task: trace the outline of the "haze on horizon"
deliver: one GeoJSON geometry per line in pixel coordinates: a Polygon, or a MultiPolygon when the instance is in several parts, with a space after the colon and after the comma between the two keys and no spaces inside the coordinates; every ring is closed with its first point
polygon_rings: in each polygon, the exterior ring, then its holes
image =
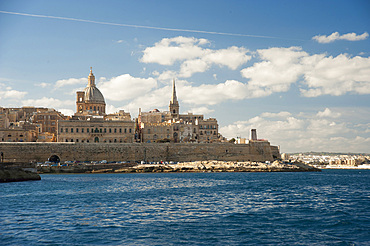
{"type": "Polygon", "coordinates": [[[181,112],[201,113],[218,119],[220,133],[228,138],[248,137],[250,128],[256,128],[259,138],[268,139],[272,145],[281,145],[281,152],[327,151],[334,152],[370,152],[370,43],[369,39],[370,5],[368,1],[261,1],[190,1],[183,2],[163,1],[91,1],[87,4],[82,1],[13,0],[0,2],[0,107],[40,106],[54,108],[65,114],[73,114],[75,110],[75,92],[86,86],[89,70],[92,66],[98,85],[106,100],[108,112],[115,112],[122,108],[136,118],[139,107],[144,111],[155,109],[167,110],[171,92],[171,81],[175,77],[181,112]]]}

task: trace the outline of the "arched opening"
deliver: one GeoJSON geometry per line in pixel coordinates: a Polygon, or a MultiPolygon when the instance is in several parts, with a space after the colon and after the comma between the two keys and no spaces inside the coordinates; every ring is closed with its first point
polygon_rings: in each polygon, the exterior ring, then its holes
{"type": "Polygon", "coordinates": [[[94,141],[95,143],[99,143],[99,138],[97,137],[95,137],[94,141]]]}
{"type": "Polygon", "coordinates": [[[55,155],[53,155],[49,157],[48,161],[56,163],[59,163],[60,161],[60,160],[59,156],[55,155]]]}

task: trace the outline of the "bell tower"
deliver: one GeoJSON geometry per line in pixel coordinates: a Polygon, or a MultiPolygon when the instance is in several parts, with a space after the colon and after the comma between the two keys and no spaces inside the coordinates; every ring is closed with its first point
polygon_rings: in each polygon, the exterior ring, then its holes
{"type": "Polygon", "coordinates": [[[177,98],[176,91],[175,80],[173,80],[173,84],[172,95],[171,100],[169,106],[169,110],[171,114],[172,118],[177,119],[179,118],[179,104],[177,98]]]}

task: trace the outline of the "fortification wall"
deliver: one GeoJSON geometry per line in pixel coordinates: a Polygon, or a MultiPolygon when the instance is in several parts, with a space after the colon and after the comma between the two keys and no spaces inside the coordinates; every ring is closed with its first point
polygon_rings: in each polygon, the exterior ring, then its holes
{"type": "Polygon", "coordinates": [[[113,161],[186,161],[213,160],[238,161],[273,161],[274,157],[279,159],[280,157],[276,146],[270,146],[269,142],[253,142],[249,144],[214,143],[210,144],[172,143],[80,143],[0,143],[0,152],[3,152],[5,162],[20,162],[27,163],[33,161],[46,161],[51,155],[57,155],[62,162],[67,161],[98,161],[102,160],[113,161]]]}

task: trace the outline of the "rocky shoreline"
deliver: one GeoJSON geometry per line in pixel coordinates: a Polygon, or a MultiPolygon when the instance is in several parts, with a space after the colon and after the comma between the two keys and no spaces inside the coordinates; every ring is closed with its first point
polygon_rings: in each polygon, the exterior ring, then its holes
{"type": "Polygon", "coordinates": [[[155,173],[162,172],[166,173],[175,172],[311,172],[316,171],[320,172],[321,170],[317,168],[310,166],[300,162],[290,163],[279,161],[275,161],[272,163],[252,162],[210,161],[196,161],[194,162],[185,162],[174,164],[140,164],[136,166],[118,169],[116,170],[107,169],[99,170],[93,170],[92,173],[105,173],[109,172],[120,173],[155,173]]]}
{"type": "Polygon", "coordinates": [[[20,168],[1,168],[0,171],[0,183],[11,182],[29,181],[36,180],[41,180],[41,178],[39,174],[32,172],[23,170],[20,168]]]}

